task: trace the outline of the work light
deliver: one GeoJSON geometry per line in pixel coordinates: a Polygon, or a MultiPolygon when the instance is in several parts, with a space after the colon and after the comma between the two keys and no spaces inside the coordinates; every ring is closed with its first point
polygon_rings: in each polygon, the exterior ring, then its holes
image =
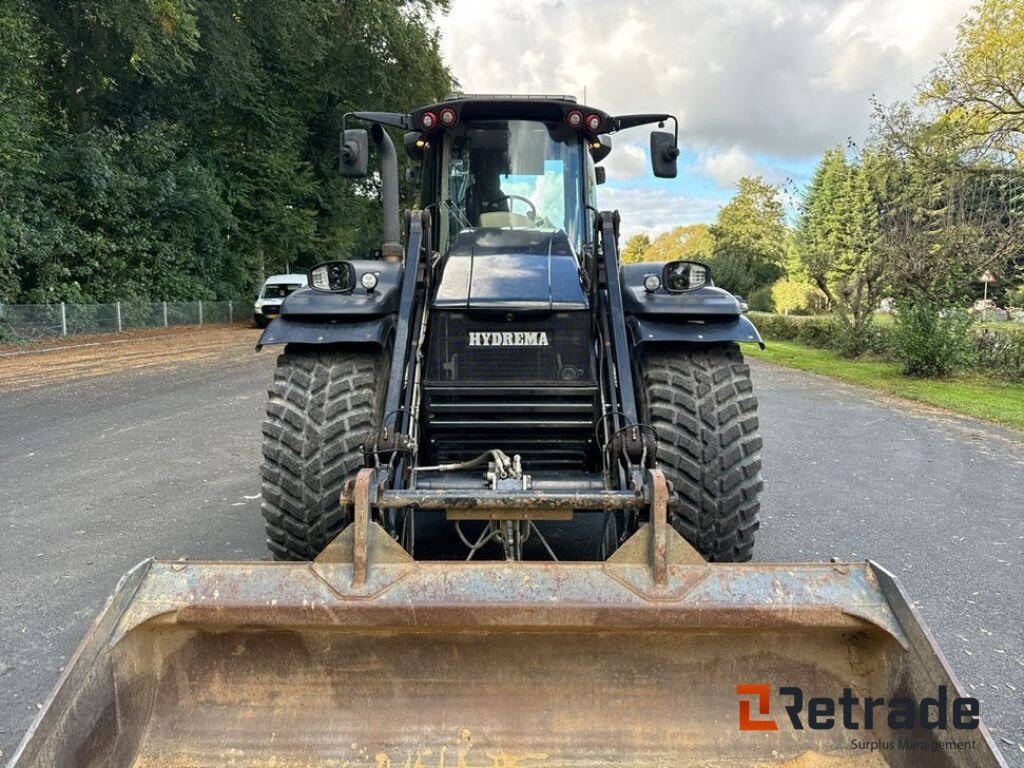
{"type": "Polygon", "coordinates": [[[667,290],[671,292],[679,292],[691,290],[701,287],[710,283],[710,273],[707,265],[699,262],[691,261],[674,261],[665,265],[663,276],[663,282],[667,290]]]}

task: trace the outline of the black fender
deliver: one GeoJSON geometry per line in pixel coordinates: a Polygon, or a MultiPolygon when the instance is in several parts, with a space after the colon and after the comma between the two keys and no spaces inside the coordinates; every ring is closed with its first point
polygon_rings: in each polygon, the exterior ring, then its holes
{"type": "Polygon", "coordinates": [[[706,318],[698,322],[681,319],[674,320],[666,318],[653,319],[638,317],[628,317],[627,324],[633,343],[637,345],[649,345],[679,343],[708,344],[727,342],[756,343],[763,349],[765,345],[760,334],[750,319],[743,315],[718,319],[706,318]]]}
{"type": "Polygon", "coordinates": [[[264,346],[285,344],[332,345],[386,347],[395,328],[395,321],[393,315],[386,315],[381,317],[351,321],[323,320],[312,321],[298,320],[283,316],[274,319],[263,332],[256,346],[257,351],[264,346]]]}

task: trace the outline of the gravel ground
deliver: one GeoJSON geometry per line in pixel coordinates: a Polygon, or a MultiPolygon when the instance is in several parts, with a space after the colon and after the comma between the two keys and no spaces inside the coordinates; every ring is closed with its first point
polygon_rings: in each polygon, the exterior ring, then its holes
{"type": "MultiPolygon", "coordinates": [[[[122,573],[142,558],[260,559],[265,557],[258,498],[259,425],[274,352],[252,353],[255,331],[210,329],[104,347],[0,358],[0,606],[0,756],[10,755],[91,620],[122,573]]],[[[754,366],[765,440],[763,522],[755,557],[763,562],[871,558],[898,574],[965,686],[982,701],[982,712],[1010,765],[1024,766],[1024,435],[878,397],[813,376],[758,364],[754,366]]],[[[554,530],[557,546],[568,552],[590,549],[570,533],[554,530]]]]}

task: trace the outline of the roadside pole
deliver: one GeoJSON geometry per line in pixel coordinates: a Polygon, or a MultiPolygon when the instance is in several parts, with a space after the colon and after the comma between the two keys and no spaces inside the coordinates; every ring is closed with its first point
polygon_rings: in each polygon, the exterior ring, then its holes
{"type": "Polygon", "coordinates": [[[165,328],[168,327],[168,318],[167,301],[162,301],[162,307],[163,325],[165,328]]]}
{"type": "Polygon", "coordinates": [[[201,327],[203,324],[203,305],[202,300],[198,300],[198,323],[201,327]]]}
{"type": "Polygon", "coordinates": [[[62,336],[68,336],[67,325],[66,304],[62,301],[60,305],[61,315],[61,322],[62,336]]]}
{"type": "Polygon", "coordinates": [[[116,314],[117,332],[120,333],[122,332],[122,323],[121,306],[121,302],[117,300],[116,305],[116,314]]]}

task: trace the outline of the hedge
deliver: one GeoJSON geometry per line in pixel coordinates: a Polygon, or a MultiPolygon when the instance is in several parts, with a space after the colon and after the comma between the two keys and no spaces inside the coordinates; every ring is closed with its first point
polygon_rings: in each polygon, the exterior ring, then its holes
{"type": "MultiPolygon", "coordinates": [[[[974,327],[971,331],[973,343],[971,369],[977,372],[1017,381],[1024,381],[1024,332],[1010,325],[1007,329],[994,328],[990,326],[974,327]]],[[[818,316],[790,316],[775,314],[751,312],[749,316],[766,340],[791,341],[817,348],[837,351],[836,330],[830,317],[818,316]]],[[[870,328],[868,352],[891,360],[891,325],[875,323],[870,328]]]]}

